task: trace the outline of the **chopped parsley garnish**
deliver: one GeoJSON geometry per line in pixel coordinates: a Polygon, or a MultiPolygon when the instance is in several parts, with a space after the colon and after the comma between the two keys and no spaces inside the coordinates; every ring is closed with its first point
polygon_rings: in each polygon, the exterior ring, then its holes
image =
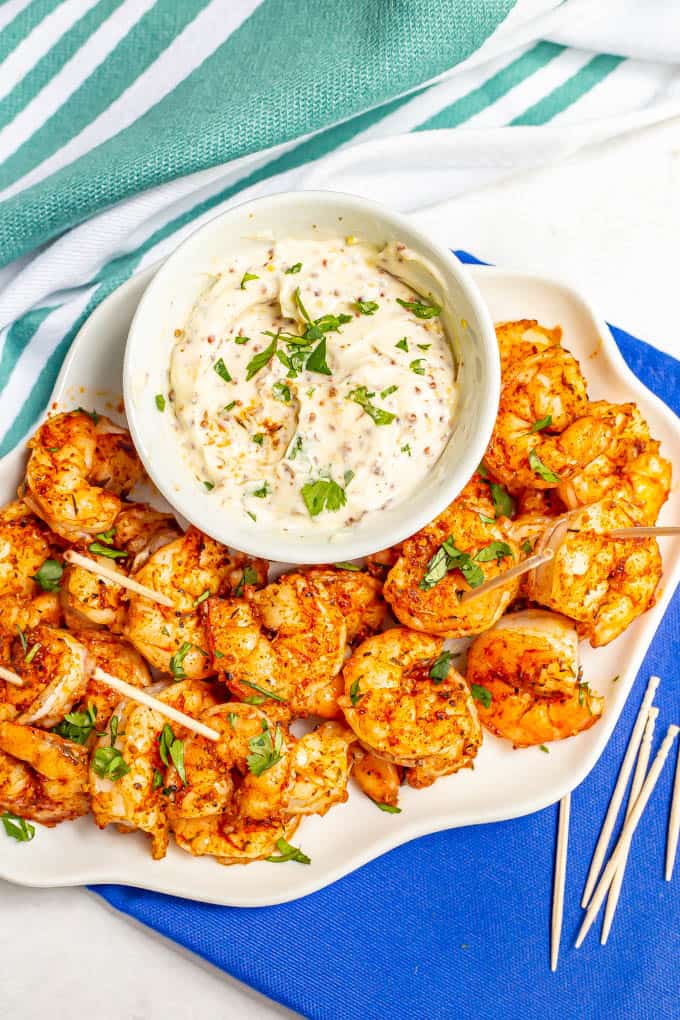
{"type": "Polygon", "coordinates": [[[482,460],[477,468],[477,472],[483,480],[488,480],[488,470],[482,460]]]}
{"type": "Polygon", "coordinates": [[[97,425],[99,421],[99,415],[95,410],[89,411],[82,407],[78,407],[77,410],[82,413],[90,417],[94,424],[97,425]]]}
{"type": "Polygon", "coordinates": [[[292,395],[289,386],[283,382],[279,381],[272,386],[272,395],[277,400],[286,403],[290,402],[292,395]]]}
{"type": "Polygon", "coordinates": [[[152,786],[152,790],[156,790],[163,786],[163,778],[162,774],[158,769],[154,769],[152,786]]]}
{"type": "Polygon", "coordinates": [[[443,542],[443,543],[427,564],[425,573],[419,584],[421,590],[428,591],[443,579],[449,571],[458,569],[472,589],[477,587],[484,582],[484,574],[481,568],[473,562],[473,558],[468,554],[458,550],[451,536],[443,542]]]}
{"type": "Polygon", "coordinates": [[[511,548],[505,543],[501,541],[494,541],[484,547],[475,555],[474,559],[478,562],[490,562],[494,560],[500,564],[504,558],[508,557],[513,558],[513,554],[511,548]]]}
{"type": "Polygon", "coordinates": [[[206,589],[194,600],[193,604],[193,608],[196,608],[210,597],[211,593],[210,589],[206,589]]]}
{"type": "Polygon", "coordinates": [[[253,491],[252,496],[259,498],[265,498],[273,491],[266,480],[259,488],[253,491]]]}
{"type": "Polygon", "coordinates": [[[36,581],[43,590],[48,592],[52,592],[60,590],[60,583],[63,573],[63,566],[57,561],[53,559],[46,559],[32,579],[36,581]]]}
{"type": "Polygon", "coordinates": [[[236,727],[236,723],[238,719],[238,715],[231,711],[228,715],[229,723],[233,731],[236,727]]]}
{"type": "Polygon", "coordinates": [[[257,519],[255,514],[250,511],[246,511],[247,515],[254,521],[256,522],[257,519]]]}
{"type": "Polygon", "coordinates": [[[290,451],[287,459],[291,460],[295,460],[298,454],[302,452],[302,437],[298,435],[290,447],[290,451]]]}
{"type": "Polygon", "coordinates": [[[286,703],[287,699],[277,694],[271,690],[260,686],[254,683],[245,680],[241,680],[240,683],[245,686],[264,696],[266,698],[282,703],[286,703]]]}
{"type": "Polygon", "coordinates": [[[121,751],[115,747],[118,731],[118,716],[112,715],[110,722],[110,746],[97,748],[92,759],[92,766],[96,774],[101,777],[116,781],[126,775],[130,770],[122,755],[121,751]]]}
{"type": "Polygon", "coordinates": [[[256,433],[252,438],[252,442],[259,446],[263,446],[264,437],[263,433],[256,433]]]}
{"type": "Polygon", "coordinates": [[[234,337],[234,341],[236,345],[244,345],[250,342],[250,337],[242,335],[238,335],[234,337]]]}
{"type": "Polygon", "coordinates": [[[406,352],[409,350],[407,338],[403,337],[396,343],[395,347],[402,350],[406,352]]]}
{"type": "Polygon", "coordinates": [[[35,827],[24,819],[6,810],[0,817],[7,835],[13,838],[18,842],[29,842],[35,837],[35,827]]]}
{"type": "Polygon", "coordinates": [[[531,541],[527,539],[521,544],[521,551],[527,554],[531,553],[533,548],[531,541]]]}
{"type": "Polygon", "coordinates": [[[411,371],[418,375],[425,375],[425,363],[424,359],[420,358],[414,360],[410,363],[409,367],[411,371]]]}
{"type": "Polygon", "coordinates": [[[213,483],[209,481],[204,481],[203,484],[207,491],[212,491],[215,487],[214,483],[213,483]]]}
{"type": "Polygon", "coordinates": [[[303,318],[306,322],[311,324],[313,320],[310,317],[303,303],[299,286],[295,290],[293,295],[294,301],[303,318]]]}
{"type": "Polygon", "coordinates": [[[53,728],[52,732],[73,742],[84,745],[87,741],[96,724],[97,706],[88,703],[86,711],[77,711],[66,714],[63,721],[53,728]]]}
{"type": "Polygon", "coordinates": [[[41,646],[40,642],[36,642],[31,648],[25,656],[25,663],[30,664],[35,657],[41,646]]]}
{"type": "Polygon", "coordinates": [[[360,405],[364,411],[374,422],[378,426],[391,424],[397,416],[393,413],[377,407],[372,403],[370,398],[376,395],[374,392],[369,392],[365,386],[362,386],[350,391],[346,398],[360,405]]]}
{"type": "Polygon", "coordinates": [[[398,390],[399,387],[396,385],[391,385],[385,389],[380,392],[381,399],[385,398],[398,390]]]}
{"type": "Polygon", "coordinates": [[[321,374],[330,375],[333,374],[327,363],[326,357],[327,357],[326,339],[324,336],[317,346],[316,346],[307,359],[305,367],[309,371],[313,371],[321,374]]]}
{"type": "Polygon", "coordinates": [[[434,682],[438,684],[445,680],[449,673],[451,667],[452,653],[445,649],[437,658],[430,669],[428,675],[434,682]]]}
{"type": "Polygon", "coordinates": [[[408,444],[408,443],[401,447],[401,452],[405,453],[410,457],[412,456],[412,452],[410,444],[408,444]]]}
{"type": "Polygon", "coordinates": [[[272,863],[279,863],[293,861],[304,864],[311,864],[311,859],[298,848],[291,845],[281,836],[276,842],[276,847],[279,852],[279,856],[269,856],[264,859],[272,863]]]}
{"type": "Polygon", "coordinates": [[[240,289],[244,290],[246,284],[250,281],[259,279],[258,275],[246,272],[243,276],[240,283],[240,289]]]}
{"type": "Polygon", "coordinates": [[[374,804],[383,812],[392,814],[401,813],[401,809],[397,806],[381,802],[373,801],[374,804]]]}
{"type": "Polygon", "coordinates": [[[419,301],[407,301],[397,298],[397,303],[414,314],[418,319],[429,319],[439,316],[442,310],[441,306],[435,304],[429,305],[419,301]]]}
{"type": "Polygon", "coordinates": [[[301,271],[302,267],[302,262],[298,262],[291,266],[285,271],[286,275],[293,275],[297,274],[301,271]]]}
{"type": "Polygon", "coordinates": [[[159,753],[162,761],[167,767],[172,761],[184,786],[188,785],[187,784],[184,759],[184,742],[175,737],[172,727],[167,722],[163,727],[159,739],[159,753]]]}
{"type": "Polygon", "coordinates": [[[270,362],[276,351],[278,342],[278,334],[276,334],[269,345],[261,352],[255,355],[250,361],[247,366],[246,373],[246,380],[249,380],[270,362]]]}
{"type": "Polygon", "coordinates": [[[359,701],[364,695],[364,693],[360,692],[359,685],[359,679],[355,679],[350,688],[350,698],[352,706],[356,706],[359,701]]]}
{"type": "Polygon", "coordinates": [[[117,528],[113,527],[106,531],[96,534],[95,538],[100,541],[107,545],[113,545],[114,540],[117,528]]]}
{"type": "Polygon", "coordinates": [[[348,562],[336,562],[333,566],[339,569],[354,572],[358,572],[362,569],[360,565],[354,563],[348,562]]]}
{"type": "Polygon", "coordinates": [[[559,476],[552,471],[542,462],[534,448],[529,452],[528,459],[530,468],[546,482],[553,484],[559,484],[560,480],[559,476]]]}
{"type": "Polygon", "coordinates": [[[232,378],[223,359],[219,358],[214,366],[214,370],[219,377],[225,382],[231,382],[232,378]]]}
{"type": "Polygon", "coordinates": [[[16,630],[25,656],[28,648],[28,644],[27,639],[24,632],[22,628],[17,624],[16,630]]]}
{"type": "Polygon", "coordinates": [[[243,570],[241,578],[234,592],[234,597],[240,597],[242,596],[245,585],[252,585],[258,583],[259,577],[254,568],[249,565],[246,565],[243,570]]]}
{"type": "Polygon", "coordinates": [[[552,416],[549,414],[543,418],[539,420],[535,421],[529,430],[528,434],[532,434],[540,431],[548,427],[552,422],[552,416]]]}
{"type": "Polygon", "coordinates": [[[169,661],[169,670],[176,681],[186,679],[187,675],[184,669],[183,663],[186,656],[192,647],[191,643],[185,641],[171,657],[169,661]]]}
{"type": "Polygon", "coordinates": [[[364,301],[357,299],[355,302],[355,307],[360,314],[365,315],[373,315],[379,308],[378,303],[371,301],[364,301]]]}
{"type": "Polygon", "coordinates": [[[129,555],[126,551],[117,549],[98,541],[94,541],[88,547],[88,551],[93,554],[115,559],[120,559],[125,558],[129,555]]]}
{"type": "Polygon", "coordinates": [[[165,398],[163,394],[157,394],[155,397],[155,404],[158,410],[162,413],[165,409],[166,403],[165,398]]]}
{"type": "Polygon", "coordinates": [[[276,725],[273,740],[267,721],[262,719],[262,732],[248,741],[248,746],[251,752],[247,757],[248,770],[255,776],[259,776],[279,762],[282,756],[281,752],[283,744],[283,735],[280,725],[276,725]]]}
{"type": "Polygon", "coordinates": [[[422,351],[426,351],[430,349],[432,345],[430,344],[417,344],[418,349],[422,351]]]}
{"type": "Polygon", "coordinates": [[[480,511],[478,515],[481,521],[486,524],[495,524],[495,518],[492,518],[484,514],[480,511]]]}
{"type": "Polygon", "coordinates": [[[540,750],[545,753],[550,753],[548,747],[544,744],[538,745],[540,750]]]}
{"type": "Polygon", "coordinates": [[[346,503],[346,496],[345,491],[340,485],[330,478],[321,478],[313,482],[306,483],[301,490],[303,500],[310,516],[315,517],[325,510],[335,512],[341,509],[346,503]]]}
{"type": "Polygon", "coordinates": [[[488,709],[492,701],[492,694],[490,690],[484,686],[473,683],[471,686],[471,691],[473,699],[481,704],[488,709]]]}
{"type": "Polygon", "coordinates": [[[493,482],[489,484],[491,496],[497,518],[505,516],[510,517],[513,515],[515,508],[514,500],[508,492],[502,485],[493,482]]]}
{"type": "Polygon", "coordinates": [[[582,682],[578,684],[578,702],[580,706],[586,706],[590,715],[592,715],[591,702],[592,693],[588,682],[582,682]]]}
{"type": "Polygon", "coordinates": [[[236,405],[236,400],[234,400],[227,404],[224,408],[225,412],[228,412],[232,410],[236,405]]]}

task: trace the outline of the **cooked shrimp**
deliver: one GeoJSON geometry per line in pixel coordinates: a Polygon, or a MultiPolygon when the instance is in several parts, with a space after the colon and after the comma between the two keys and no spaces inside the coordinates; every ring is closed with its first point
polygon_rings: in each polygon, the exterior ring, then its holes
{"type": "MultiPolygon", "coordinates": [[[[114,822],[124,829],[139,829],[151,836],[151,852],[154,860],[165,856],[168,840],[167,808],[169,791],[164,782],[166,766],[161,757],[159,739],[166,722],[156,710],[127,700],[118,703],[109,721],[116,720],[115,729],[99,739],[97,750],[103,751],[114,746],[123,764],[116,778],[98,773],[96,751],[92,759],[90,771],[90,788],[95,822],[101,829],[114,822]]],[[[210,685],[197,681],[184,681],[156,693],[156,697],[195,717],[216,702],[210,685]]],[[[173,726],[174,737],[182,739],[181,727],[173,726]]]]}
{"type": "Polygon", "coordinates": [[[503,375],[516,365],[524,362],[528,357],[560,344],[562,336],[562,330],[560,326],[549,329],[539,324],[537,320],[526,320],[501,322],[495,325],[495,330],[498,343],[503,375]]]}
{"type": "Polygon", "coordinates": [[[55,558],[58,554],[58,545],[56,537],[42,520],[34,515],[23,501],[17,500],[0,510],[0,593],[3,609],[3,624],[6,629],[13,630],[18,626],[24,629],[35,626],[42,622],[58,625],[62,620],[58,593],[44,591],[35,578],[46,560],[55,558]]]}
{"type": "Polygon", "coordinates": [[[528,595],[533,601],[562,613],[575,621],[580,635],[588,638],[594,647],[605,645],[621,634],[632,621],[655,603],[655,591],[662,574],[662,563],[656,539],[625,539],[608,537],[609,530],[635,525],[635,510],[622,500],[605,499],[591,506],[570,512],[557,519],[536,544],[537,551],[550,546],[554,552],[554,558],[531,573],[528,578],[528,595]]]}
{"type": "Polygon", "coordinates": [[[401,554],[387,576],[384,587],[384,596],[400,622],[414,629],[453,638],[477,633],[493,625],[517,594],[519,582],[514,580],[468,603],[460,603],[460,594],[507,570],[519,557],[519,548],[492,518],[459,497],[431,523],[401,545],[401,554]]]}
{"type": "Polygon", "coordinates": [[[353,761],[352,770],[352,775],[362,792],[377,804],[383,804],[396,807],[398,803],[399,793],[404,768],[377,756],[355,742],[351,751],[353,761]]]}
{"type": "Polygon", "coordinates": [[[492,473],[514,494],[524,488],[553,488],[572,477],[609,448],[621,426],[615,413],[598,416],[590,414],[585,381],[575,358],[563,348],[554,346],[532,355],[507,370],[502,383],[499,409],[491,440],[484,459],[492,473]]]}
{"type": "Polygon", "coordinates": [[[186,677],[198,679],[214,673],[207,650],[208,642],[201,610],[202,603],[211,595],[232,592],[245,582],[263,584],[266,580],[267,564],[261,560],[252,560],[240,554],[231,553],[227,548],[191,526],[185,534],[154,552],[143,567],[134,576],[137,581],[172,599],[175,608],[171,609],[132,593],[128,594],[128,614],[124,634],[155,668],[172,673],[178,678],[186,677]]]}
{"type": "MultiPolygon", "coordinates": [[[[127,642],[112,634],[100,631],[86,630],[74,635],[80,644],[84,646],[88,653],[90,669],[96,666],[135,687],[146,688],[151,684],[151,676],[147,664],[138,652],[127,642]]],[[[105,730],[120,698],[119,694],[90,675],[85,692],[75,711],[86,711],[91,708],[95,711],[97,729],[105,730]]]]}
{"type": "Polygon", "coordinates": [[[108,531],[121,509],[121,495],[125,495],[144,474],[127,429],[120,428],[104,417],[80,411],[74,411],[48,418],[29,442],[31,452],[22,491],[25,502],[61,537],[73,541],[108,531]]]}
{"type": "Polygon", "coordinates": [[[591,693],[588,685],[582,684],[567,698],[556,700],[542,698],[491,677],[479,685],[487,690],[491,700],[487,708],[483,703],[478,706],[479,717],[484,725],[497,735],[513,741],[516,748],[544,744],[574,736],[595,724],[602,715],[604,699],[591,693]]]}
{"type": "Polygon", "coordinates": [[[46,729],[57,725],[86,691],[90,670],[86,648],[68,631],[48,627],[43,625],[12,638],[5,636],[3,641],[5,662],[23,679],[23,686],[19,687],[0,681],[0,718],[15,719],[20,724],[34,724],[46,729]]]}
{"type": "Polygon", "coordinates": [[[354,744],[356,739],[351,729],[335,721],[327,721],[294,742],[290,756],[290,773],[284,797],[283,812],[289,815],[325,814],[334,804],[345,802],[348,798],[347,787],[351,765],[350,749],[354,744]]]}
{"type": "Polygon", "coordinates": [[[24,818],[50,826],[85,815],[89,810],[88,783],[88,753],[86,748],[49,732],[7,721],[0,723],[0,811],[9,811],[24,818]]]}
{"type": "Polygon", "coordinates": [[[256,696],[272,699],[278,703],[280,712],[293,717],[312,715],[333,718],[338,714],[337,697],[341,689],[340,673],[346,649],[346,625],[343,615],[308,576],[301,574],[288,574],[261,590],[251,593],[249,599],[209,599],[207,611],[209,640],[215,666],[235,697],[243,701],[256,696]]]}
{"type": "Polygon", "coordinates": [[[304,576],[312,580],[315,586],[325,593],[329,600],[342,614],[345,620],[347,642],[353,644],[378,631],[384,621],[387,611],[387,607],[382,596],[382,585],[379,580],[364,571],[347,569],[330,566],[321,566],[304,569],[304,576]]]}
{"type": "Polygon", "coordinates": [[[417,787],[431,784],[435,778],[470,766],[481,743],[481,731],[473,701],[464,680],[450,665],[450,657],[442,656],[442,642],[434,637],[401,628],[395,628],[369,638],[356,649],[343,670],[345,694],[338,700],[347,721],[363,745],[388,761],[409,766],[408,783],[417,787]],[[433,679],[431,674],[436,662],[438,667],[433,679]]]}
{"type": "MultiPolygon", "coordinates": [[[[128,575],[139,570],[154,552],[178,538],[182,534],[173,517],[142,503],[126,504],[105,538],[107,540],[86,544],[81,551],[102,565],[111,565],[111,559],[115,558],[117,570],[128,575]],[[109,555],[97,554],[97,549],[106,549],[109,555]]],[[[61,601],[67,625],[72,628],[107,628],[116,633],[122,632],[125,623],[128,595],[126,589],[79,566],[67,565],[61,581],[61,601]]]]}
{"type": "Polygon", "coordinates": [[[670,490],[672,469],[670,462],[660,455],[660,443],[651,438],[648,426],[635,404],[612,405],[601,401],[589,404],[589,416],[604,420],[615,413],[621,426],[618,436],[609,448],[573,477],[561,484],[558,490],[560,496],[569,509],[594,503],[606,497],[624,500],[635,508],[636,521],[641,524],[654,525],[670,490]]]}

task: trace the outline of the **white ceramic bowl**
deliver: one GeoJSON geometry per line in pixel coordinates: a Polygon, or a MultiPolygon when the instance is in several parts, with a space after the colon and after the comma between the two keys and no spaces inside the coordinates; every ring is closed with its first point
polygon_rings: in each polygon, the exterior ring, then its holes
{"type": "Polygon", "coordinates": [[[197,229],[163,264],[145,291],[130,327],[124,363],[124,392],[126,412],[134,442],[151,479],[176,511],[212,537],[249,554],[294,564],[352,560],[402,540],[434,518],[457,496],[482,458],[491,433],[498,404],[500,381],[499,359],[493,325],[479,292],[459,262],[446,247],[413,226],[409,219],[358,197],[325,191],[280,193],[234,207],[197,229]],[[211,494],[203,490],[183,461],[171,422],[171,407],[162,415],[155,407],[154,394],[167,391],[168,370],[175,329],[184,324],[205,282],[205,274],[220,272],[231,253],[246,251],[254,236],[309,239],[353,235],[378,245],[398,240],[425,258],[434,269],[426,287],[444,310],[441,317],[460,357],[459,400],[454,428],[446,448],[418,491],[389,509],[367,515],[354,528],[337,535],[293,535],[231,517],[211,494]]]}

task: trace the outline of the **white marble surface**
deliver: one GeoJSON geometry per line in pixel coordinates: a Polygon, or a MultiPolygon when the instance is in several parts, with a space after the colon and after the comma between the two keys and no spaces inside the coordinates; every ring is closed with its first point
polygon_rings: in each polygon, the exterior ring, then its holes
{"type": "MultiPolygon", "coordinates": [[[[451,242],[497,264],[562,277],[584,290],[608,319],[680,357],[680,333],[677,308],[680,256],[680,119],[578,155],[558,167],[543,169],[457,199],[446,207],[451,242]]],[[[75,1015],[107,1020],[202,1020],[206,1017],[272,1020],[293,1015],[109,910],[84,890],[28,890],[0,883],[0,949],[2,988],[0,1015],[22,1019],[47,1016],[52,1020],[70,1020],[75,1015]]],[[[420,213],[421,222],[442,223],[442,211],[420,213]]]]}

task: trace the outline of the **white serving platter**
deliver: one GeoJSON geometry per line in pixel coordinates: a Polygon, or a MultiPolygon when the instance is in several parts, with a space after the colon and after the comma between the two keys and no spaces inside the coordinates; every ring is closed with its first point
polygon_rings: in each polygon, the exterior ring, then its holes
{"type": "MultiPolygon", "coordinates": [[[[209,858],[193,858],[171,844],[167,857],[158,863],[150,859],[146,836],[97,830],[90,817],[49,830],[38,825],[35,840],[21,845],[0,835],[0,878],[38,888],[115,882],[222,905],[265,906],[299,898],[329,884],[401,843],[438,830],[508,819],[543,809],[579,785],[592,769],[607,744],[655,632],[680,577],[680,539],[662,539],[665,572],[656,606],[609,646],[595,650],[581,643],[584,678],[607,699],[603,718],[596,726],[575,738],[551,745],[548,756],[536,748],[513,750],[510,744],[487,733],[473,769],[442,779],[425,791],[403,787],[400,814],[384,814],[354,788],[348,801],[323,817],[304,818],[294,841],[313,859],[310,866],[287,865],[284,869],[269,863],[224,867],[209,858]]],[[[548,279],[484,267],[468,267],[489,305],[493,321],[534,317],[547,325],[562,324],[565,344],[581,362],[593,398],[619,402],[635,400],[666,454],[680,471],[680,436],[676,417],[631,374],[604,323],[583,298],[568,287],[548,279]]],[[[65,410],[82,404],[123,422],[121,388],[123,353],[128,327],[143,290],[154,272],[154,267],[123,285],[98,307],[77,335],[57,381],[49,410],[65,410]]],[[[16,450],[0,462],[0,499],[11,500],[24,468],[25,450],[16,450]]],[[[676,481],[659,523],[680,522],[680,492],[676,481]]]]}

